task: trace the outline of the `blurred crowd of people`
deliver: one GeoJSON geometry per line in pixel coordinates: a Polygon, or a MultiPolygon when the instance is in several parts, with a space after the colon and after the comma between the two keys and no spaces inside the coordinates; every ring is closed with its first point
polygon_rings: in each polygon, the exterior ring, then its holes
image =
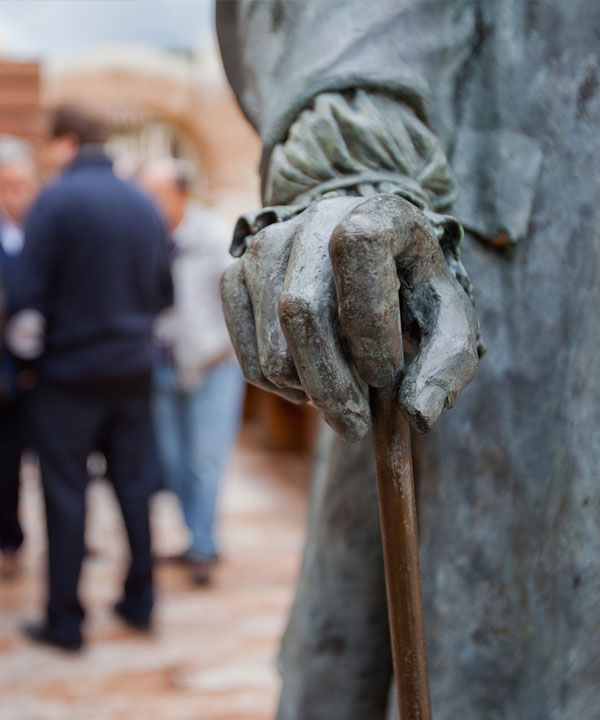
{"type": "Polygon", "coordinates": [[[220,306],[219,279],[227,263],[228,230],[215,213],[192,197],[193,167],[175,158],[150,158],[129,179],[118,176],[104,147],[108,129],[87,109],[71,105],[56,109],[49,120],[47,137],[43,147],[44,164],[56,168],[55,178],[39,183],[36,153],[26,141],[0,136],[0,263],[2,326],[0,389],[0,524],[1,573],[5,579],[16,575],[23,536],[18,513],[20,461],[25,447],[33,449],[39,458],[45,504],[48,540],[47,608],[42,622],[24,628],[31,640],[71,650],[81,648],[84,610],[79,601],[78,582],[84,553],[85,501],[88,456],[94,451],[101,452],[123,514],[132,558],[116,613],[136,629],[149,630],[154,597],[149,500],[155,490],[170,489],[178,496],[191,540],[184,555],[164,559],[188,563],[193,582],[206,586],[219,553],[215,535],[215,517],[220,479],[237,431],[244,385],[231,349],[220,306]]]}

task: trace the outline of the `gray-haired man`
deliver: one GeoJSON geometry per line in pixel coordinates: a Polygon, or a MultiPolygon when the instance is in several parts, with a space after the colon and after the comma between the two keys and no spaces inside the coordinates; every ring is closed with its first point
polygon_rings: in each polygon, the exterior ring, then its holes
{"type": "MultiPolygon", "coordinates": [[[[23,535],[18,516],[19,478],[23,439],[21,416],[22,399],[16,384],[14,363],[3,346],[0,350],[0,550],[2,554],[0,572],[5,578],[14,576],[18,567],[18,551],[23,541],[23,535]]],[[[21,252],[24,242],[23,221],[37,189],[37,169],[34,155],[28,142],[9,136],[1,136],[0,141],[0,284],[2,291],[2,314],[10,303],[12,270],[13,261],[21,252]]]]}

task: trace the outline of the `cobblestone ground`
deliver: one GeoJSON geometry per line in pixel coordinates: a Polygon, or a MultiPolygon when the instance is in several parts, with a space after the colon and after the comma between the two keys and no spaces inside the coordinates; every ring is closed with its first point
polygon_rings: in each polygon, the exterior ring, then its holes
{"type": "MultiPolygon", "coordinates": [[[[268,454],[253,447],[251,433],[246,429],[233,456],[224,489],[221,526],[223,556],[210,589],[196,589],[190,584],[184,568],[163,565],[157,569],[158,598],[155,633],[150,637],[139,636],[125,628],[111,613],[126,563],[126,545],[118,509],[107,483],[93,482],[88,497],[88,545],[99,552],[85,560],[81,592],[88,611],[85,629],[88,645],[78,657],[32,645],[19,634],[24,621],[39,619],[43,600],[44,530],[37,469],[29,464],[24,471],[22,512],[27,535],[21,574],[15,581],[0,583],[0,720],[266,720],[272,718],[279,686],[274,661],[291,598],[302,545],[308,462],[291,456],[268,454]]],[[[162,492],[153,505],[156,553],[174,553],[185,547],[185,535],[174,498],[162,492]]]]}

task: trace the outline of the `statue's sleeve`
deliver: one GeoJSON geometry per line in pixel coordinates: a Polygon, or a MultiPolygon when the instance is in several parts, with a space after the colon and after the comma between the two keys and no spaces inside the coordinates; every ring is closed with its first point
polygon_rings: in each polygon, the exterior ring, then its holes
{"type": "Polygon", "coordinates": [[[473,3],[462,0],[376,0],[365,5],[364,0],[304,0],[294,1],[237,0],[217,3],[217,29],[226,73],[245,115],[258,131],[264,144],[261,173],[264,209],[241,216],[235,228],[231,251],[236,258],[243,254],[257,232],[268,225],[294,216],[319,199],[344,195],[368,197],[382,192],[404,197],[428,215],[452,271],[471,299],[472,286],[460,260],[459,247],[463,231],[454,219],[443,214],[456,198],[457,188],[446,155],[455,113],[455,90],[472,50],[474,27],[473,3]]]}
{"type": "Polygon", "coordinates": [[[226,72],[244,113],[260,134],[264,149],[262,167],[263,181],[273,148],[286,140],[289,129],[301,112],[312,105],[321,93],[340,93],[360,89],[368,93],[383,94],[406,106],[417,120],[425,124],[444,142],[449,133],[453,101],[452,93],[470,51],[474,27],[472,3],[423,0],[378,0],[365,4],[363,0],[234,0],[217,3],[217,30],[226,72]]]}

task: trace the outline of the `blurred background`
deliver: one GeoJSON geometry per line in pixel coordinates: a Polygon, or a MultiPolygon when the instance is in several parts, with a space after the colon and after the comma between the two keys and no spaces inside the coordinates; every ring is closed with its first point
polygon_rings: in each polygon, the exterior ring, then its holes
{"type": "MultiPolygon", "coordinates": [[[[39,145],[43,139],[45,114],[52,108],[69,101],[85,102],[99,112],[112,130],[108,146],[117,166],[126,174],[146,159],[168,154],[191,161],[196,171],[194,195],[217,210],[232,228],[238,215],[260,204],[258,168],[261,145],[252,127],[246,122],[227,83],[221,64],[214,28],[214,3],[210,0],[4,0],[0,4],[0,133],[22,136],[39,145]]],[[[313,443],[316,415],[308,408],[299,409],[252,389],[246,402],[246,415],[260,415],[266,446],[278,450],[308,450],[313,443]]],[[[39,159],[44,173],[43,153],[39,159]]]]}
{"type": "MultiPolygon", "coordinates": [[[[107,610],[107,600],[116,596],[125,561],[124,532],[114,499],[103,482],[93,483],[89,491],[87,541],[90,551],[83,567],[83,595],[90,610],[86,628],[92,643],[78,659],[30,646],[19,634],[23,618],[35,616],[43,602],[44,532],[39,473],[34,457],[23,462],[21,516],[26,538],[19,576],[0,583],[0,720],[196,718],[211,720],[263,720],[272,716],[277,690],[275,654],[292,593],[301,550],[308,478],[318,418],[312,408],[294,406],[253,388],[246,391],[243,426],[225,479],[219,528],[224,553],[210,589],[194,588],[181,568],[169,566],[158,569],[157,630],[152,638],[140,638],[120,626],[107,610]]],[[[0,2],[0,133],[28,139],[37,151],[41,178],[50,176],[42,146],[48,112],[64,102],[77,101],[95,108],[110,128],[108,149],[118,171],[126,176],[147,159],[169,155],[194,165],[193,196],[218,212],[232,230],[237,215],[259,206],[259,140],[243,117],[225,80],[215,39],[213,3],[209,0],[21,0],[0,2]]],[[[153,505],[154,540],[158,553],[178,552],[185,544],[185,532],[178,506],[168,493],[158,494],[153,505]]],[[[102,476],[102,462],[92,472],[102,476]]]]}

